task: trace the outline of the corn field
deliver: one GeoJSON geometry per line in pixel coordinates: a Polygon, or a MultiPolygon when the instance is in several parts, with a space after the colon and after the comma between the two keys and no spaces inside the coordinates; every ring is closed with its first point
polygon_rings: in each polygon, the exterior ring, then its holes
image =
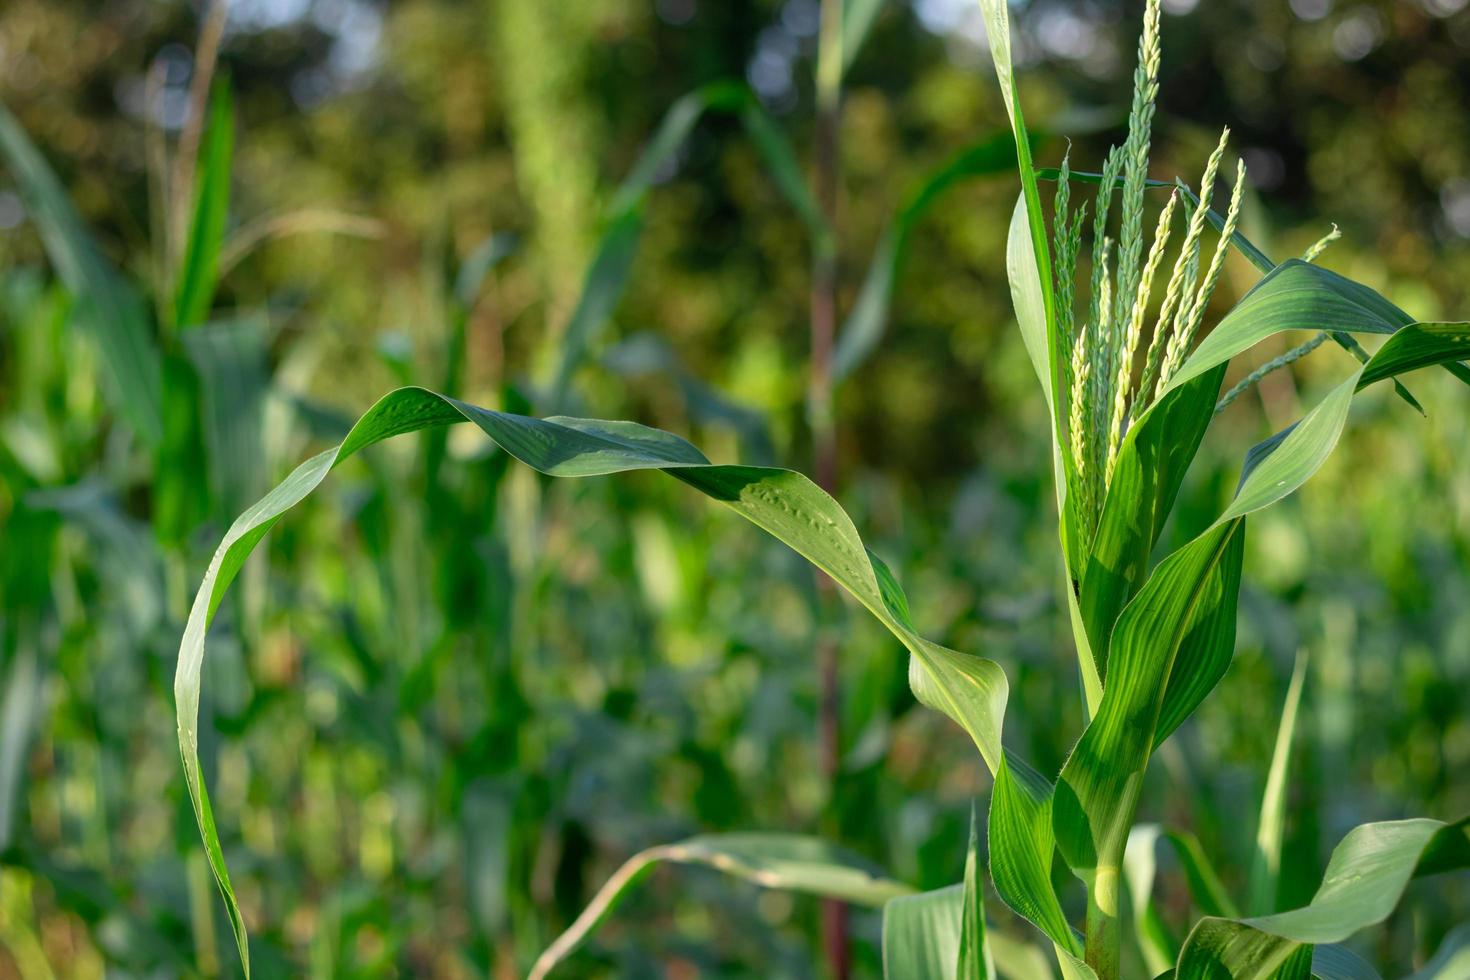
{"type": "Polygon", "coordinates": [[[1045,0],[777,0],[752,5],[325,0],[16,3],[0,10],[0,910],[0,977],[881,977],[893,980],[1456,980],[1470,970],[1470,108],[1470,10],[1461,0],[1073,3],[1045,0]]]}

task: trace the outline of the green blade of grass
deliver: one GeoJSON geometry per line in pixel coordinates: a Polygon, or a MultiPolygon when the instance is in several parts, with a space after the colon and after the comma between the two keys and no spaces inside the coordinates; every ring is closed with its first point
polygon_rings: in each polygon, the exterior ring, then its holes
{"type": "Polygon", "coordinates": [[[208,119],[195,168],[197,187],[188,236],[177,276],[173,308],[175,328],[181,330],[203,322],[212,307],[218,280],[218,266],[229,208],[234,119],[233,103],[228,84],[224,79],[216,82],[209,104],[208,119]]]}
{"type": "Polygon", "coordinates": [[[110,381],[108,389],[121,414],[148,445],[156,445],[162,437],[161,358],[142,301],[103,256],[67,198],[59,180],[6,107],[0,103],[0,154],[8,164],[56,272],[79,304],[75,315],[96,343],[110,381]]]}
{"type": "Polygon", "coordinates": [[[618,214],[599,241],[576,305],[558,344],[560,353],[550,385],[550,405],[563,406],[573,374],[585,357],[597,333],[611,316],[623,294],[631,271],[642,229],[642,215],[637,209],[629,209],[618,214]]]}
{"type": "Polygon", "coordinates": [[[597,928],[613,913],[629,892],[661,863],[707,866],[766,888],[811,894],[875,908],[914,891],[909,887],[881,876],[868,862],[821,839],[801,835],[744,833],[697,836],[675,844],[655,846],[633,856],[612,875],[573,923],[536,959],[527,980],[541,980],[582,946],[597,928]]]}
{"type": "Polygon", "coordinates": [[[1392,912],[1411,879],[1470,867],[1470,817],[1451,824],[1425,819],[1365,824],[1352,830],[1334,851],[1317,893],[1307,906],[1274,915],[1236,920],[1208,916],[1195,926],[1182,949],[1176,969],[1179,976],[1209,980],[1265,980],[1304,945],[1340,942],[1358,931],[1382,921],[1392,912]]]}
{"type": "Polygon", "coordinates": [[[338,464],[358,452],[392,436],[469,421],[513,457],[547,475],[577,477],[647,469],[664,471],[734,510],[797,551],[845,589],[901,641],[919,665],[910,670],[920,699],[949,715],[967,731],[992,771],[1001,764],[1000,730],[1008,688],[1004,675],[994,662],[937,646],[919,635],[909,620],[906,601],[886,567],[879,572],[847,515],[833,499],[805,477],[788,470],[713,464],[684,439],[633,423],[563,418],[538,419],[487,410],[420,388],[402,388],[384,397],[355,424],[341,445],[309,459],[234,522],[213,557],[194,600],[181,641],[175,683],[180,748],[187,785],[208,858],[230,915],[240,958],[248,974],[249,954],[245,928],[230,880],[198,758],[198,720],[206,630],[228,588],[253,549],[282,515],[314,490],[338,464]]]}
{"type": "MultiPolygon", "coordinates": [[[[963,941],[962,909],[965,901],[965,885],[957,885],[892,900],[884,907],[883,940],[884,977],[896,980],[928,980],[956,977],[955,958],[963,941]]],[[[988,927],[986,944],[998,975],[1005,980],[1054,980],[1054,974],[1041,950],[988,927]]],[[[972,980],[972,976],[961,973],[960,980],[972,980]]],[[[974,978],[987,976],[975,973],[974,978]]]]}
{"type": "Polygon", "coordinates": [[[1276,740],[1263,794],[1248,887],[1246,908],[1253,915],[1266,914],[1274,910],[1279,876],[1286,810],[1286,785],[1307,663],[1307,656],[1304,650],[1297,656],[1281,715],[1276,740]]]}

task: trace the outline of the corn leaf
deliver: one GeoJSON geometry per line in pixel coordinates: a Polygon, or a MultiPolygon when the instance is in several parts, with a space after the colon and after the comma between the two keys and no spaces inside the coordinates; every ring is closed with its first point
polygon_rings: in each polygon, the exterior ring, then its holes
{"type": "MultiPolygon", "coordinates": [[[[1329,457],[1344,428],[1354,394],[1365,386],[1363,376],[1382,381],[1400,371],[1449,362],[1460,356],[1466,342],[1460,329],[1413,329],[1400,344],[1391,339],[1359,369],[1333,389],[1303,419],[1255,447],[1248,456],[1236,497],[1221,519],[1247,514],[1277,501],[1298,489],[1329,457]]],[[[1455,327],[1451,324],[1414,326],[1455,327]]]]}
{"type": "Polygon", "coordinates": [[[1081,580],[1079,607],[1099,676],[1106,676],[1110,636],[1119,612],[1136,593],[1146,577],[1150,556],[1176,499],[1180,486],[1210,423],[1225,368],[1222,364],[1189,383],[1170,390],[1133,425],[1123,440],[1081,580]]]}
{"type": "Polygon", "coordinates": [[[807,185],[794,152],[749,87],[736,82],[722,81],[712,83],[685,95],[672,104],[633,168],[616,191],[609,205],[609,213],[614,216],[641,206],[648,191],[661,176],[669,172],[678,152],[703,116],[712,111],[736,115],[759,153],[777,189],[802,219],[814,241],[830,238],[830,229],[807,185]]]}
{"type": "Polygon", "coordinates": [[[904,644],[918,664],[910,673],[921,679],[915,694],[954,719],[969,733],[992,771],[1001,764],[1000,729],[1007,692],[1005,676],[994,662],[943,648],[919,636],[909,621],[906,601],[889,571],[870,558],[849,518],[833,499],[805,477],[788,470],[713,464],[684,439],[633,423],[564,418],[536,419],[481,408],[420,388],[402,388],[387,395],[358,420],[341,444],[308,460],[234,522],[213,557],[194,600],[181,641],[175,683],[179,739],[186,780],[210,865],[228,908],[241,960],[248,974],[249,955],[245,927],[230,881],[198,757],[198,718],[206,631],[227,589],[254,548],[284,512],[310,494],[338,464],[363,449],[392,436],[469,421],[514,458],[549,476],[589,476],[644,469],[661,470],[733,509],[807,558],[864,605],[904,644]]]}
{"type": "Polygon", "coordinates": [[[142,300],[103,256],[67,198],[60,182],[4,104],[0,104],[0,153],[8,165],[58,276],[77,302],[76,316],[97,346],[110,381],[107,391],[136,433],[149,445],[156,445],[162,437],[161,360],[142,300]]]}
{"type": "Polygon", "coordinates": [[[984,915],[983,884],[980,878],[978,847],[978,817],[972,803],[969,840],[967,849],[963,887],[961,935],[958,969],[960,977],[994,980],[995,971],[987,941],[984,915]]]}
{"type": "Polygon", "coordinates": [[[1370,965],[1355,953],[1345,947],[1335,944],[1313,946],[1311,954],[1311,975],[1321,980],[1382,980],[1380,974],[1370,965]]]}
{"type": "Polygon", "coordinates": [[[853,372],[877,349],[886,328],[894,289],[901,269],[908,239],[919,219],[944,192],[967,177],[988,176],[1008,171],[1016,160],[1013,139],[1009,133],[993,136],[966,148],[925,179],[886,229],[875,250],[856,300],[841,329],[833,355],[832,375],[839,381],[853,372]]]}
{"type": "Polygon", "coordinates": [[[1056,788],[1052,819],[1058,846],[1071,868],[1088,880],[1099,874],[1117,879],[1145,768],[1160,735],[1182,708],[1165,717],[1165,689],[1176,687],[1175,704],[1202,698],[1205,680],[1222,674],[1233,652],[1244,526],[1241,520],[1224,520],[1164,560],[1119,617],[1112,640],[1108,680],[1099,709],[1065,764],[1056,788]]]}
{"type": "Polygon", "coordinates": [[[1307,665],[1307,657],[1304,651],[1297,656],[1280,719],[1277,736],[1263,794],[1248,888],[1247,907],[1252,915],[1268,914],[1275,906],[1284,833],[1287,777],[1307,665]]]}
{"type": "Polygon", "coordinates": [[[845,0],[842,13],[842,60],[844,73],[850,68],[867,37],[883,6],[883,0],[845,0]]]}
{"type": "Polygon", "coordinates": [[[885,980],[959,980],[958,966],[960,954],[965,885],[954,885],[946,888],[894,899],[884,906],[882,932],[882,951],[885,980]]]}
{"type": "Polygon", "coordinates": [[[1052,828],[1053,785],[1018,757],[1007,751],[1006,765],[997,771],[989,816],[990,872],[998,894],[1017,913],[1038,927],[1060,950],[1076,958],[1082,955],[1081,945],[1067,921],[1051,880],[1051,868],[1056,845],[1052,828]]]}
{"type": "Polygon", "coordinates": [[[1258,282],[1198,345],[1171,382],[1174,387],[1224,362],[1274,334],[1293,329],[1319,331],[1325,329],[1355,333],[1390,334],[1414,322],[1413,318],[1367,287],[1313,264],[1292,259],[1275,268],[1258,282]]]}
{"type": "Polygon", "coordinates": [[[195,201],[181,267],[177,273],[174,303],[174,326],[181,330],[203,322],[212,307],[218,280],[219,259],[228,214],[234,119],[233,104],[228,84],[222,81],[215,85],[210,102],[208,119],[195,170],[197,182],[195,201]]]}
{"type": "Polygon", "coordinates": [[[1470,923],[1464,923],[1454,928],[1445,936],[1435,954],[1423,967],[1410,976],[1406,980],[1464,980],[1470,976],[1470,923]]]}
{"type": "Polygon", "coordinates": [[[1470,356],[1470,323],[1414,323],[1399,329],[1380,349],[1364,369],[1357,383],[1360,389],[1381,380],[1411,370],[1448,362],[1452,364],[1458,359],[1470,356]]]}
{"type": "Polygon", "coordinates": [[[1307,906],[1274,915],[1236,920],[1213,917],[1202,919],[1193,929],[1180,954],[1176,973],[1194,980],[1260,980],[1269,977],[1304,945],[1340,942],[1359,930],[1382,921],[1391,913],[1411,879],[1470,867],[1470,822],[1469,818],[1450,824],[1424,819],[1366,824],[1353,829],[1335,849],[1318,892],[1307,906]]]}
{"type": "Polygon", "coordinates": [[[631,271],[642,229],[642,216],[638,209],[628,209],[617,214],[599,241],[591,264],[584,278],[579,298],[558,345],[560,351],[550,388],[550,404],[558,406],[564,404],[572,375],[585,357],[597,333],[611,316],[622,296],[631,271]]]}
{"type": "Polygon", "coordinates": [[[636,886],[661,863],[707,866],[766,888],[812,894],[875,908],[914,891],[906,885],[884,878],[866,861],[821,839],[800,835],[749,833],[697,836],[678,843],[653,847],[634,855],[612,875],[572,924],[537,959],[529,974],[529,980],[542,978],[581,947],[636,886]]]}

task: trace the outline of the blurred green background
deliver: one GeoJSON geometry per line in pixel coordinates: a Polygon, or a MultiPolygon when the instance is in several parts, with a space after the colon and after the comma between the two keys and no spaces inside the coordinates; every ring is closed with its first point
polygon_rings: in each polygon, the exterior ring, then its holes
{"type": "MultiPolygon", "coordinates": [[[[807,404],[812,246],[804,225],[736,116],[711,112],[655,174],[612,316],[569,332],[590,266],[617,227],[612,197],[678,98],[719,80],[749,85],[809,176],[813,158],[817,0],[230,0],[218,50],[236,110],[228,242],[275,230],[224,270],[206,324],[168,327],[170,238],[159,178],[177,171],[206,9],[182,0],[9,0],[0,7],[0,98],[50,164],[103,253],[154,310],[148,330],[164,350],[162,436],[150,443],[120,411],[111,365],[50,262],[16,172],[0,167],[0,978],[236,975],[232,940],[199,846],[177,755],[171,681],[182,620],[205,564],[232,517],[395,384],[418,383],[508,410],[634,419],[687,435],[715,459],[813,467],[807,404]]],[[[261,976],[517,977],[630,853],[700,831],[759,829],[822,833],[922,888],[959,879],[971,801],[989,791],[967,738],[912,701],[898,644],[863,616],[826,607],[799,558],[653,475],[554,483],[512,466],[473,432],[453,430],[392,442],[351,463],[275,530],[210,633],[202,755],[261,976]],[[817,647],[836,636],[840,668],[840,766],[832,777],[820,757],[817,647]]],[[[1428,371],[1408,379],[1429,417],[1382,393],[1363,400],[1339,454],[1299,496],[1252,520],[1237,660],[1217,692],[1161,753],[1140,817],[1193,828],[1240,886],[1286,681],[1299,649],[1311,658],[1291,787],[1283,901],[1308,899],[1340,834],[1364,820],[1470,812],[1470,420],[1451,378],[1428,371]]],[[[910,224],[881,343],[836,389],[837,496],[905,584],[928,636],[1002,662],[1013,684],[1007,738],[1053,773],[1082,725],[1058,573],[1044,411],[1010,312],[1002,244],[1017,183],[1005,174],[957,180],[910,224]]],[[[1345,236],[1322,259],[1424,319],[1470,317],[1470,7],[1462,0],[1167,0],[1155,176],[1194,178],[1223,124],[1250,169],[1245,231],[1277,259],[1297,254],[1337,223],[1345,236]]],[[[967,0],[887,0],[843,79],[836,236],[839,322],[852,310],[884,233],[936,169],[1005,126],[977,6],[967,0]]],[[[819,906],[697,870],[659,871],[565,970],[565,976],[823,976],[819,906]]],[[[1041,163],[1094,169],[1123,128],[1139,3],[1031,1],[1013,5],[1023,86],[1041,163]]],[[[1175,542],[1214,516],[1248,446],[1296,418],[1351,362],[1330,345],[1232,405],[1186,482],[1175,542]]],[[[1466,882],[1428,881],[1359,950],[1384,963],[1421,959],[1470,908],[1466,882]]],[[[877,917],[853,914],[855,974],[875,975],[877,917]]],[[[1177,926],[1190,910],[1177,868],[1165,861],[1159,901],[1177,926]]],[[[1221,310],[1257,277],[1238,257],[1227,266],[1221,310]]],[[[1297,342],[1290,337],[1247,354],[1230,381],[1297,342]]]]}

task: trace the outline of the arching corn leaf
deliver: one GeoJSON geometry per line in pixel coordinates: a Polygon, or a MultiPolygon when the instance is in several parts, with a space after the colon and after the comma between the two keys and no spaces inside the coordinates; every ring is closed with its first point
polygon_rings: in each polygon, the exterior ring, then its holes
{"type": "Polygon", "coordinates": [[[1340,942],[1360,930],[1383,920],[1392,912],[1409,882],[1415,878],[1470,867],[1470,822],[1470,817],[1451,824],[1422,819],[1366,824],[1353,829],[1335,849],[1320,887],[1308,906],[1273,915],[1237,920],[1213,917],[1202,919],[1193,929],[1180,954],[1176,969],[1179,976],[1200,980],[1266,980],[1305,945],[1340,942]]]}
{"type": "Polygon", "coordinates": [[[802,219],[816,248],[830,248],[831,230],[810,192],[791,146],[747,86],[724,80],[707,85],[680,98],[668,109],[657,131],[609,202],[607,223],[583,283],[582,292],[558,348],[559,355],[550,374],[550,405],[562,407],[573,372],[581,365],[596,336],[613,313],[628,281],[642,228],[642,208],[649,190],[674,162],[681,147],[706,113],[713,111],[736,114],[756,148],[776,188],[802,219]]]}
{"type": "Polygon", "coordinates": [[[1385,343],[1364,368],[1358,382],[1359,388],[1413,369],[1453,362],[1470,356],[1470,323],[1415,323],[1400,329],[1385,343]]]}
{"type": "Polygon", "coordinates": [[[844,73],[853,64],[883,6],[883,0],[844,0],[842,12],[842,62],[844,73]]]}
{"type": "Polygon", "coordinates": [[[1171,387],[1189,380],[1282,331],[1336,329],[1344,332],[1388,335],[1414,322],[1413,318],[1367,287],[1314,264],[1292,259],[1279,265],[1259,281],[1201,342],[1186,360],[1171,382],[1171,387]]]}
{"type": "Polygon", "coordinates": [[[652,847],[633,856],[612,875],[573,923],[538,957],[529,974],[530,980],[539,980],[575,952],[616,909],[629,892],[661,863],[707,866],[767,888],[811,894],[877,908],[897,897],[913,893],[910,887],[883,877],[867,862],[845,850],[815,837],[785,834],[739,833],[695,836],[679,843],[652,847]]]}
{"type": "Polygon", "coordinates": [[[192,606],[181,641],[175,684],[179,738],[186,780],[208,858],[229,911],[242,963],[249,970],[245,927],[230,882],[198,758],[198,716],[206,630],[224,594],[252,550],[284,512],[310,494],[338,464],[359,451],[392,436],[469,421],[514,458],[551,476],[588,476],[647,469],[663,471],[733,509],[807,558],[864,605],[904,644],[920,665],[912,673],[923,680],[916,693],[954,718],[970,734],[992,771],[1001,764],[1000,729],[1007,693],[1004,675],[994,662],[943,648],[921,637],[911,626],[902,592],[886,569],[876,570],[848,516],[834,500],[804,476],[788,470],[711,464],[696,448],[676,436],[633,423],[564,418],[537,419],[488,410],[420,388],[401,388],[387,395],[360,418],[340,445],[308,460],[234,522],[212,558],[192,606]]]}

